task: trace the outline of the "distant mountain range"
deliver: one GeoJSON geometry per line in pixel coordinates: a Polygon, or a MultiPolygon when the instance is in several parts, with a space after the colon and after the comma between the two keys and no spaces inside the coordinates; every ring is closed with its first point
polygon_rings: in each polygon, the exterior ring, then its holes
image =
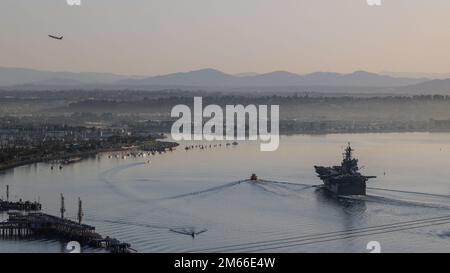
{"type": "Polygon", "coordinates": [[[121,80],[117,82],[118,84],[129,85],[169,85],[192,86],[294,86],[337,86],[394,87],[410,85],[423,82],[429,79],[405,78],[401,77],[397,78],[385,75],[380,75],[363,71],[359,71],[349,74],[343,74],[327,72],[318,72],[305,75],[296,74],[286,71],[276,71],[264,74],[259,74],[247,73],[235,75],[228,74],[214,69],[205,69],[188,72],[164,75],[144,78],[145,79],[131,79],[121,80]]]}
{"type": "Polygon", "coordinates": [[[37,85],[68,85],[91,84],[111,84],[120,80],[132,78],[136,79],[140,77],[119,75],[108,73],[82,72],[81,73],[67,72],[55,72],[21,68],[14,68],[0,67],[0,86],[6,86],[30,84],[37,85]]]}
{"type": "Polygon", "coordinates": [[[81,73],[65,72],[54,72],[20,68],[10,68],[0,67],[0,87],[7,88],[22,89],[26,88],[35,89],[52,88],[56,89],[79,88],[102,88],[106,89],[123,88],[133,88],[140,89],[146,87],[177,87],[204,88],[208,87],[223,88],[242,88],[259,87],[263,88],[278,87],[290,88],[295,87],[303,87],[308,90],[330,92],[334,90],[344,90],[348,87],[350,94],[362,90],[366,93],[371,90],[375,92],[410,93],[450,93],[450,80],[431,80],[427,78],[405,77],[397,77],[361,71],[345,74],[330,72],[317,72],[309,74],[301,75],[285,71],[277,71],[263,74],[251,73],[229,74],[213,69],[206,69],[148,77],[142,76],[127,76],[108,73],[99,73],[85,72],[81,73]]]}
{"type": "Polygon", "coordinates": [[[422,94],[445,94],[450,95],[450,79],[435,79],[437,80],[432,80],[424,82],[409,86],[400,87],[396,89],[396,91],[401,93],[422,94]]]}

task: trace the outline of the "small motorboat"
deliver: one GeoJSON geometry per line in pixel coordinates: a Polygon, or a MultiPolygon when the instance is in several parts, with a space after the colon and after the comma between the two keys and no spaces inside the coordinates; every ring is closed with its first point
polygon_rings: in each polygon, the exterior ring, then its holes
{"type": "Polygon", "coordinates": [[[257,175],[256,174],[252,174],[250,178],[251,181],[257,181],[258,179],[257,175]]]}

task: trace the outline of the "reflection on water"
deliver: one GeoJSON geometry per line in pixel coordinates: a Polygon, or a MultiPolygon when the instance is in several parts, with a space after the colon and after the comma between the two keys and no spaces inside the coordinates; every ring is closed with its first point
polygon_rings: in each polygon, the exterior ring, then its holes
{"type": "MultiPolygon", "coordinates": [[[[258,143],[242,143],[236,147],[219,147],[203,150],[196,149],[185,151],[182,145],[177,151],[146,157],[117,157],[106,154],[67,166],[60,170],[43,163],[20,167],[0,174],[0,196],[4,195],[5,184],[11,186],[11,197],[32,200],[40,199],[46,212],[58,214],[59,193],[65,193],[68,216],[76,218],[77,196],[83,199],[86,222],[97,227],[98,232],[131,243],[133,248],[143,252],[243,251],[308,252],[366,252],[366,243],[375,240],[381,242],[383,250],[391,252],[420,251],[448,252],[450,225],[440,218],[438,222],[423,219],[450,215],[450,134],[374,134],[283,137],[278,152],[260,152],[258,143]],[[369,183],[368,196],[357,198],[337,198],[324,191],[314,173],[313,165],[332,165],[340,162],[342,149],[348,141],[352,142],[365,174],[379,176],[369,183]],[[257,183],[247,180],[251,173],[256,173],[262,180],[257,183]]],[[[18,241],[3,240],[0,244],[0,252],[61,252],[61,243],[42,240],[18,241]]],[[[0,213],[0,220],[5,220],[5,215],[0,213]]]]}

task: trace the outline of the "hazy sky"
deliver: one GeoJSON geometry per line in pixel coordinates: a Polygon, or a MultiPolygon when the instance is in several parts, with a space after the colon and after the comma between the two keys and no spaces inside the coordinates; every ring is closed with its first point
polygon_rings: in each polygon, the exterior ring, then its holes
{"type": "Polygon", "coordinates": [[[230,73],[284,70],[300,73],[323,71],[349,72],[362,69],[370,71],[425,72],[450,73],[450,0],[383,0],[382,7],[369,7],[365,0],[82,0],[81,7],[69,7],[64,0],[0,0],[0,66],[24,67],[60,71],[92,71],[150,75],[204,68],[216,68],[230,73]],[[47,34],[65,35],[63,41],[48,39],[47,34]]]}

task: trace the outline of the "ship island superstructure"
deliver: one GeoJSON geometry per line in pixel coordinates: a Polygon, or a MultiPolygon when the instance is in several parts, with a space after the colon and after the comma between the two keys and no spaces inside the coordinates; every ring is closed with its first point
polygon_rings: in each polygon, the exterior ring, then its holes
{"type": "Polygon", "coordinates": [[[323,181],[325,188],[331,192],[339,196],[358,195],[366,195],[366,182],[372,178],[377,178],[374,176],[364,176],[359,172],[358,159],[353,158],[353,150],[349,143],[343,154],[343,159],[340,166],[325,167],[321,166],[314,166],[319,178],[323,181]]]}

